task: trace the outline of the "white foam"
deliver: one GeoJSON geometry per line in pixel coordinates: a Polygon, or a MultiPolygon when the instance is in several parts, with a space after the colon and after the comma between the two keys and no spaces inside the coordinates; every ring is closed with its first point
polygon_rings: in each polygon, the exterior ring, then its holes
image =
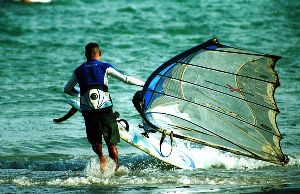
{"type": "Polygon", "coordinates": [[[94,183],[89,179],[85,177],[71,177],[64,180],[65,179],[55,179],[47,182],[48,185],[63,186],[70,186],[87,185],[94,183]]]}
{"type": "MultiPolygon", "coordinates": [[[[176,147],[186,153],[188,153],[194,157],[192,158],[196,158],[195,162],[196,166],[203,169],[207,169],[215,167],[223,167],[227,169],[255,169],[268,166],[274,166],[275,164],[258,160],[253,159],[235,155],[230,153],[226,153],[216,149],[209,147],[205,146],[201,147],[191,147],[191,143],[184,141],[176,141],[176,147]]],[[[296,163],[300,164],[300,160],[292,160],[290,160],[296,163]]]]}
{"type": "MultiPolygon", "coordinates": [[[[123,166],[120,166],[117,173],[115,173],[115,164],[113,160],[108,157],[107,158],[107,169],[104,174],[101,172],[99,160],[96,156],[87,163],[86,167],[83,172],[83,174],[81,174],[77,177],[70,177],[66,179],[62,179],[60,178],[52,180],[47,182],[48,185],[63,186],[69,186],[88,185],[96,183],[98,184],[105,185],[115,185],[122,184],[122,177],[124,177],[126,182],[128,181],[126,178],[129,173],[129,169],[123,166]]],[[[137,179],[131,177],[130,180],[129,178],[129,183],[134,184],[137,179]],[[130,181],[131,179],[132,181],[131,183],[130,181]]]]}
{"type": "Polygon", "coordinates": [[[114,176],[115,172],[115,164],[113,160],[111,158],[107,157],[107,167],[105,172],[103,173],[101,172],[99,160],[98,158],[92,158],[88,163],[84,171],[86,176],[91,177],[109,177],[114,176]]]}
{"type": "Polygon", "coordinates": [[[34,180],[27,178],[29,177],[22,176],[24,177],[14,179],[13,182],[15,184],[21,186],[32,186],[37,185],[37,183],[33,181],[34,180]]]}
{"type": "Polygon", "coordinates": [[[296,166],[300,167],[300,156],[288,156],[290,160],[288,164],[288,165],[292,166],[296,166]]]}
{"type": "Polygon", "coordinates": [[[184,184],[186,185],[191,184],[191,179],[189,177],[185,176],[181,176],[178,180],[177,183],[184,184]]]}

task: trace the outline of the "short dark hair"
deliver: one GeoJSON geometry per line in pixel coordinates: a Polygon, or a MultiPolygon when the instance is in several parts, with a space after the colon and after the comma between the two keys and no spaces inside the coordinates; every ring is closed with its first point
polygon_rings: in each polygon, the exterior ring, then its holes
{"type": "Polygon", "coordinates": [[[97,43],[91,42],[89,43],[85,46],[85,55],[87,60],[90,60],[95,56],[96,52],[99,52],[101,56],[101,51],[99,45],[97,43]]]}

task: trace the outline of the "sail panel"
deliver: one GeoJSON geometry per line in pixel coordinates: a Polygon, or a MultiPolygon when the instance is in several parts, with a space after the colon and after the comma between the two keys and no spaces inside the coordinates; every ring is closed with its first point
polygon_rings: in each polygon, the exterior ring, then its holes
{"type": "Polygon", "coordinates": [[[159,131],[167,130],[168,132],[172,131],[179,136],[184,139],[254,158],[269,161],[275,163],[282,163],[285,157],[280,148],[281,135],[276,123],[276,116],[279,111],[274,100],[274,92],[279,83],[278,76],[274,70],[274,66],[279,57],[270,55],[266,55],[222,45],[213,39],[186,51],[174,57],[158,68],[148,79],[142,91],[143,103],[142,117],[159,131]]]}

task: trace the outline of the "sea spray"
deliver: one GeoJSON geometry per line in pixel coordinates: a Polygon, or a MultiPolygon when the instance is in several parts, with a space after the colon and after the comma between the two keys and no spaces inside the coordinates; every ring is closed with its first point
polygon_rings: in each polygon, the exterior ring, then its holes
{"type": "Polygon", "coordinates": [[[84,170],[85,175],[89,177],[109,177],[114,176],[115,172],[115,164],[114,162],[111,158],[107,157],[107,164],[106,171],[103,173],[101,172],[99,158],[95,157],[97,158],[92,158],[87,164],[85,169],[84,170]]]}
{"type": "MultiPolygon", "coordinates": [[[[190,142],[177,140],[175,145],[174,145],[176,148],[181,150],[186,153],[189,153],[198,159],[194,162],[197,162],[198,166],[201,166],[202,169],[216,168],[235,169],[255,169],[264,167],[269,166],[275,166],[275,164],[270,163],[240,156],[235,155],[230,153],[226,153],[216,149],[209,147],[196,145],[190,142]]],[[[293,163],[297,163],[297,160],[292,159],[293,163]]]]}

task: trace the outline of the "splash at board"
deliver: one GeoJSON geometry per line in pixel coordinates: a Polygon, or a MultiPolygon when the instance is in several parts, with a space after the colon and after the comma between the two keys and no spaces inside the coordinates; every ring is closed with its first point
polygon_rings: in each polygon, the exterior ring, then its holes
{"type": "MultiPolygon", "coordinates": [[[[133,125],[129,125],[125,120],[121,119],[117,119],[121,139],[133,146],[139,149],[147,154],[160,160],[166,163],[182,169],[192,169],[203,168],[203,164],[193,155],[185,151],[185,152],[180,150],[166,142],[163,142],[161,147],[160,140],[161,139],[157,139],[153,134],[148,134],[148,136],[143,135],[143,131],[133,125]]],[[[63,122],[70,118],[78,111],[80,111],[80,105],[78,101],[71,98],[68,102],[72,107],[68,113],[60,118],[52,120],[57,123],[63,122]]]]}

